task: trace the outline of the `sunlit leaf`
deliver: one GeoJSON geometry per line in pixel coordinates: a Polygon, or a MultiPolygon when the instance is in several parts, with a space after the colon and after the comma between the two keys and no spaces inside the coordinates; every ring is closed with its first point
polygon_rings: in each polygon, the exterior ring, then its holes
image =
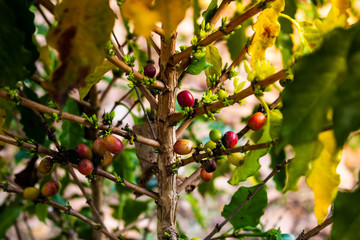
{"type": "Polygon", "coordinates": [[[205,20],[206,23],[208,23],[213,16],[217,10],[218,6],[218,0],[211,0],[210,4],[208,6],[207,10],[203,12],[203,14],[202,15],[205,20]]]}
{"type": "MultiPolygon", "coordinates": [[[[234,229],[238,229],[249,226],[251,227],[255,227],[258,225],[260,218],[264,213],[264,210],[268,204],[267,194],[266,190],[264,186],[262,186],[252,199],[248,200],[245,204],[235,215],[230,221],[234,228],[234,229]]],[[[223,217],[226,218],[245,200],[246,200],[249,194],[255,190],[257,186],[251,187],[240,187],[239,189],[233,196],[230,203],[224,207],[222,214],[223,217]]]]}
{"type": "Polygon", "coordinates": [[[315,203],[314,208],[315,215],[318,219],[318,223],[321,224],[325,219],[328,214],[329,207],[335,198],[340,181],[340,175],[335,171],[340,161],[340,158],[337,153],[336,144],[334,136],[333,131],[327,131],[319,134],[319,139],[323,145],[323,149],[319,157],[312,162],[311,163],[310,173],[306,176],[306,181],[309,186],[313,190],[314,194],[314,199],[315,203]]]}
{"type": "Polygon", "coordinates": [[[206,48],[206,62],[207,62],[212,65],[211,67],[205,70],[205,73],[207,78],[207,82],[208,86],[212,86],[209,83],[209,77],[215,75],[219,77],[221,73],[222,67],[222,58],[220,54],[218,49],[213,45],[208,45],[206,48]]]}
{"type": "Polygon", "coordinates": [[[193,75],[197,75],[201,73],[203,70],[207,69],[212,66],[210,63],[206,62],[206,58],[205,56],[196,61],[193,61],[189,66],[185,72],[186,73],[193,75]]]}
{"type": "Polygon", "coordinates": [[[158,12],[151,9],[151,1],[147,0],[127,0],[122,6],[122,13],[134,23],[134,30],[136,34],[141,35],[146,37],[150,36],[151,32],[155,28],[155,23],[160,20],[160,16],[158,12]]]}
{"type": "Polygon", "coordinates": [[[176,29],[179,23],[184,19],[187,8],[191,5],[191,1],[189,0],[180,0],[174,1],[162,0],[158,0],[156,6],[155,5],[155,10],[157,10],[159,14],[165,34],[165,37],[168,38],[171,36],[176,29]]]}
{"type": "Polygon", "coordinates": [[[252,19],[249,19],[242,24],[240,28],[234,30],[232,34],[229,37],[226,43],[226,45],[230,54],[231,59],[234,60],[238,55],[245,45],[247,43],[248,39],[245,33],[246,28],[252,24],[252,19]]]}
{"type": "Polygon", "coordinates": [[[331,240],[349,240],[358,239],[360,235],[360,230],[359,226],[360,218],[360,203],[359,205],[360,197],[360,188],[358,188],[353,192],[338,192],[337,196],[334,203],[333,224],[331,235],[331,240]]]}
{"type": "Polygon", "coordinates": [[[49,32],[47,39],[50,46],[54,48],[59,52],[61,63],[57,68],[53,74],[50,81],[45,84],[56,101],[62,105],[66,102],[68,91],[76,87],[84,86],[87,75],[94,71],[95,67],[100,64],[105,56],[105,47],[109,39],[112,29],[114,21],[114,15],[107,1],[99,0],[89,1],[81,0],[75,1],[69,0],[65,0],[56,6],[55,11],[55,16],[58,21],[56,27],[49,32]]]}
{"type": "Polygon", "coordinates": [[[90,90],[92,86],[99,82],[104,74],[111,70],[115,68],[115,67],[112,63],[108,61],[104,61],[104,62],[97,66],[94,71],[87,76],[85,80],[85,85],[84,87],[80,87],[79,90],[80,100],[83,100],[90,90]]]}

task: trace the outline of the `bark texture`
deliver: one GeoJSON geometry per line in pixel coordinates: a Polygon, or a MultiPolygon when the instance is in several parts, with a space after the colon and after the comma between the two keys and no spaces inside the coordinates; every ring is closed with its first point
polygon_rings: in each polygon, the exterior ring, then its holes
{"type": "Polygon", "coordinates": [[[158,104],[157,128],[158,132],[157,136],[161,146],[159,150],[158,163],[158,173],[159,197],[157,210],[158,224],[157,231],[158,239],[171,239],[177,239],[175,230],[177,203],[178,201],[176,187],[176,173],[171,170],[170,166],[176,162],[176,155],[173,150],[173,145],[176,140],[175,131],[175,127],[171,125],[169,118],[169,114],[175,112],[175,100],[176,102],[175,90],[177,82],[177,73],[175,67],[168,64],[170,57],[175,53],[175,41],[176,37],[175,35],[169,40],[162,40],[160,60],[160,78],[167,86],[167,90],[163,92],[159,95],[158,104]]]}

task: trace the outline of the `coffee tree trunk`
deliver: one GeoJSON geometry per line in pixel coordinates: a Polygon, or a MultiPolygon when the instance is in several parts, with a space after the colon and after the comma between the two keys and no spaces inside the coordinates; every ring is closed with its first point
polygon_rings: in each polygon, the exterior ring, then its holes
{"type": "Polygon", "coordinates": [[[157,136],[161,146],[159,150],[158,163],[158,172],[157,177],[159,188],[159,199],[157,205],[157,210],[158,224],[157,231],[158,239],[163,239],[167,236],[171,235],[170,239],[176,239],[175,227],[177,204],[178,200],[176,190],[176,173],[172,171],[171,166],[176,160],[176,155],[173,151],[173,145],[176,140],[175,131],[175,127],[171,125],[168,119],[169,114],[175,111],[175,100],[176,102],[175,90],[177,82],[177,76],[175,66],[170,66],[168,63],[171,56],[175,51],[175,44],[176,34],[171,39],[166,41],[162,39],[160,62],[160,78],[167,86],[167,90],[159,95],[158,106],[157,127],[158,131],[157,136]]]}

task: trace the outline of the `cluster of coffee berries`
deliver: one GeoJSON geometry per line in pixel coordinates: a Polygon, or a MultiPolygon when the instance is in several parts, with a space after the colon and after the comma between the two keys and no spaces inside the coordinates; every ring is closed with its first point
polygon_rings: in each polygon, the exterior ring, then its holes
{"type": "MultiPolygon", "coordinates": [[[[41,189],[41,195],[44,197],[49,197],[53,196],[59,192],[60,188],[60,183],[56,181],[49,181],[44,184],[41,189]]],[[[33,200],[37,199],[40,195],[40,190],[34,187],[26,187],[23,192],[23,196],[24,198],[29,200],[33,200]]]]}
{"type": "Polygon", "coordinates": [[[108,135],[104,138],[98,138],[94,140],[93,144],[91,149],[87,146],[83,144],[78,144],[75,149],[77,153],[80,160],[78,164],[78,171],[82,174],[87,176],[93,173],[94,167],[94,163],[103,167],[107,167],[113,162],[113,158],[112,154],[117,154],[121,152],[123,148],[123,144],[120,139],[112,135],[108,135]]]}

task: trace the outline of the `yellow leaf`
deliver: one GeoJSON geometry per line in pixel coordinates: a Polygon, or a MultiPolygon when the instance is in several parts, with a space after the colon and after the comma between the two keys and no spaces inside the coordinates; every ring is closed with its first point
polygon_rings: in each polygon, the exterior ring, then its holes
{"type": "Polygon", "coordinates": [[[252,57],[251,62],[252,67],[258,60],[265,60],[265,53],[266,49],[274,45],[276,38],[280,31],[280,25],[277,20],[279,16],[281,11],[283,11],[285,4],[285,0],[276,0],[272,3],[271,7],[264,10],[261,13],[258,17],[256,22],[253,26],[255,33],[251,46],[249,48],[249,53],[252,57]]]}
{"type": "Polygon", "coordinates": [[[85,99],[84,98],[88,93],[91,87],[95,84],[99,82],[104,74],[111,70],[115,68],[115,67],[112,63],[108,61],[104,61],[103,63],[95,68],[94,72],[93,72],[86,77],[85,81],[86,85],[83,87],[79,88],[80,101],[81,100],[85,99]]]}
{"type": "Polygon", "coordinates": [[[335,198],[337,193],[337,189],[340,183],[340,175],[335,171],[340,161],[340,156],[336,147],[336,142],[334,136],[333,131],[326,131],[319,134],[319,139],[322,143],[324,147],[319,157],[312,162],[310,167],[310,171],[306,178],[307,183],[314,193],[315,203],[314,207],[315,215],[318,220],[318,223],[321,224],[325,219],[328,214],[329,207],[335,198]]]}
{"type": "Polygon", "coordinates": [[[151,33],[155,26],[156,22],[160,21],[159,13],[152,9],[151,8],[151,1],[147,0],[127,0],[122,6],[123,13],[125,17],[130,19],[134,24],[134,30],[137,35],[141,35],[145,37],[149,37],[151,33]]]}
{"type": "Polygon", "coordinates": [[[54,48],[59,52],[61,63],[53,73],[50,82],[45,83],[54,99],[61,105],[66,102],[68,91],[76,87],[83,86],[85,78],[94,70],[97,65],[101,64],[105,56],[105,47],[110,37],[114,21],[114,14],[110,8],[108,0],[64,0],[55,7],[55,16],[57,20],[57,24],[55,28],[50,31],[47,37],[49,45],[54,48]]]}
{"type": "Polygon", "coordinates": [[[176,29],[179,23],[184,19],[186,11],[186,9],[190,6],[191,0],[178,0],[174,1],[164,0],[159,0],[155,8],[159,13],[161,17],[161,21],[163,25],[162,27],[163,27],[165,33],[165,37],[168,38],[171,36],[176,29]]]}

